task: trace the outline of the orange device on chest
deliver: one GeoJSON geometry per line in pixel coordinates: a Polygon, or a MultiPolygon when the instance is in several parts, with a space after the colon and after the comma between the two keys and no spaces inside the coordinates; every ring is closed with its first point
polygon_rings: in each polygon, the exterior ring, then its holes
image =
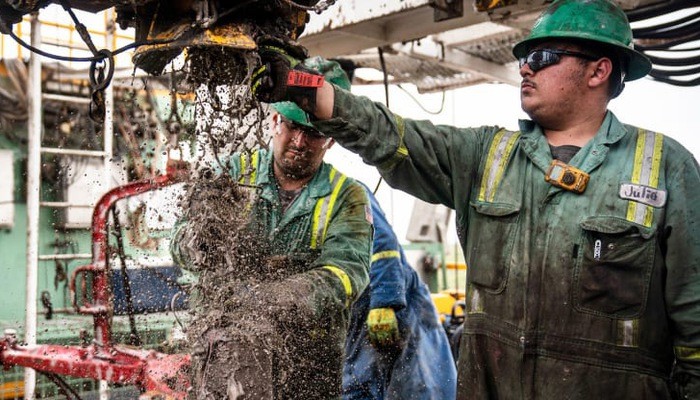
{"type": "Polygon", "coordinates": [[[545,176],[545,181],[553,185],[575,193],[580,194],[585,191],[589,179],[589,175],[583,171],[569,165],[559,160],[553,160],[549,167],[545,176]]]}

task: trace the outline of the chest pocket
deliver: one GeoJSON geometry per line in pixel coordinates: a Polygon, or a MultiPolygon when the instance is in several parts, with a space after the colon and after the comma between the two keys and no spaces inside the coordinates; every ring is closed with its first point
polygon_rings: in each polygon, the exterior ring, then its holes
{"type": "Polygon", "coordinates": [[[493,293],[500,293],[505,289],[510,266],[519,215],[519,206],[479,203],[471,203],[475,211],[471,223],[474,228],[471,233],[468,278],[470,282],[493,293]]]}
{"type": "MultiPolygon", "coordinates": [[[[633,200],[628,200],[625,217],[595,216],[589,217],[581,222],[582,233],[574,273],[573,305],[577,310],[613,318],[637,318],[643,313],[645,308],[658,245],[656,238],[655,214],[664,211],[633,200]]],[[[661,174],[661,162],[663,146],[663,135],[639,129],[635,149],[634,160],[628,182],[634,185],[643,185],[654,189],[658,188],[661,174]]]]}
{"type": "Polygon", "coordinates": [[[495,201],[506,170],[520,133],[501,130],[495,134],[490,146],[481,177],[477,198],[471,205],[474,211],[471,215],[470,247],[468,277],[470,282],[483,288],[493,293],[498,293],[504,290],[506,285],[511,262],[510,261],[514,244],[520,208],[518,205],[495,201]]]}
{"type": "Polygon", "coordinates": [[[583,232],[574,273],[574,307],[580,311],[615,318],[637,318],[644,312],[654,261],[656,246],[654,231],[625,220],[609,217],[591,217],[581,223],[583,232]]]}

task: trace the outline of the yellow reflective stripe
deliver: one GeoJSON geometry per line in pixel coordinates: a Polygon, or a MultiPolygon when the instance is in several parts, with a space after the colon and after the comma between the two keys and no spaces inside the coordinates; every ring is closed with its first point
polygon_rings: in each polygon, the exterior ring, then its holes
{"type": "Polygon", "coordinates": [[[352,297],[353,291],[351,282],[349,277],[346,272],[339,268],[334,266],[327,265],[323,267],[323,268],[328,270],[335,274],[340,280],[344,288],[346,296],[349,300],[352,297]]]}
{"type": "Polygon", "coordinates": [[[397,133],[399,137],[399,143],[396,152],[389,159],[378,166],[379,169],[387,170],[392,169],[395,165],[408,156],[409,152],[406,146],[404,141],[405,133],[405,122],[403,118],[397,114],[393,114],[394,116],[397,128],[397,133]]]}
{"type": "Polygon", "coordinates": [[[700,348],[687,347],[679,346],[675,346],[674,351],[676,358],[683,361],[700,361],[700,348]]]}
{"type": "MultiPolygon", "coordinates": [[[[635,152],[635,155],[631,180],[632,184],[638,184],[640,180],[642,166],[642,162],[646,138],[643,134],[641,130],[638,133],[638,134],[635,152]]],[[[628,201],[627,220],[631,221],[635,221],[635,216],[637,213],[637,205],[642,206],[636,202],[632,201],[628,201]]]]}
{"type": "Polygon", "coordinates": [[[238,180],[240,184],[241,183],[252,185],[255,185],[257,177],[258,163],[259,155],[259,150],[252,153],[250,164],[248,164],[248,154],[240,154],[240,175],[238,180]]]}
{"type": "Polygon", "coordinates": [[[240,157],[240,165],[239,180],[238,178],[239,183],[243,183],[245,178],[245,171],[247,170],[247,166],[248,160],[247,154],[241,154],[240,157]]]}
{"type": "Polygon", "coordinates": [[[317,202],[314,209],[312,226],[310,247],[315,250],[325,239],[327,228],[327,223],[330,219],[334,204],[336,200],[341,187],[346,178],[346,176],[340,173],[339,174],[335,168],[332,168],[329,177],[331,184],[332,190],[331,194],[320,199],[317,202]]]}
{"type": "Polygon", "coordinates": [[[491,171],[494,165],[494,158],[496,157],[497,149],[501,142],[505,132],[504,130],[499,130],[495,135],[493,139],[488,153],[484,171],[482,176],[478,199],[485,202],[487,189],[488,179],[492,173],[491,171]]]}
{"type": "MultiPolygon", "coordinates": [[[[652,160],[652,166],[649,178],[648,186],[655,188],[658,188],[660,170],[661,168],[661,161],[663,150],[663,135],[657,132],[654,136],[654,146],[652,160]]],[[[644,221],[644,226],[650,227],[652,225],[654,208],[649,206],[647,209],[646,215],[644,221]]]]}
{"type": "Polygon", "coordinates": [[[478,200],[492,202],[495,196],[496,190],[502,178],[513,148],[521,132],[510,132],[503,129],[495,134],[490,147],[481,181],[478,200]]]}
{"type": "MultiPolygon", "coordinates": [[[[242,184],[254,185],[256,184],[259,155],[259,151],[256,150],[251,156],[251,161],[248,165],[248,154],[245,153],[240,155],[240,169],[238,182],[242,184]]],[[[254,205],[253,197],[251,197],[244,209],[246,217],[250,213],[254,205]]]]}
{"type": "Polygon", "coordinates": [[[384,251],[378,252],[373,254],[371,258],[371,262],[374,262],[381,259],[392,258],[400,258],[400,254],[399,251],[395,250],[386,250],[388,251],[384,251]]]}
{"type": "Polygon", "coordinates": [[[317,248],[318,244],[319,228],[321,215],[326,215],[322,212],[325,204],[325,198],[323,199],[319,199],[316,204],[314,209],[312,226],[311,233],[311,238],[310,247],[313,249],[317,248]]]}
{"type": "Polygon", "coordinates": [[[405,124],[404,120],[401,116],[394,114],[395,119],[397,124],[397,128],[400,140],[399,145],[397,149],[395,157],[399,158],[403,158],[408,156],[408,150],[404,143],[405,129],[405,124]]]}
{"type": "Polygon", "coordinates": [[[249,176],[249,184],[253,185],[256,183],[258,166],[259,152],[260,151],[256,151],[252,154],[251,165],[252,169],[249,176]]]}
{"type": "Polygon", "coordinates": [[[340,174],[340,176],[334,187],[333,191],[330,198],[329,206],[327,208],[325,222],[323,228],[323,232],[321,236],[321,244],[325,239],[328,225],[328,221],[330,220],[331,213],[333,209],[342,185],[346,179],[345,175],[340,174]]]}
{"type": "MultiPolygon", "coordinates": [[[[634,164],[630,183],[657,188],[658,184],[663,148],[663,135],[657,133],[645,131],[641,129],[638,132],[635,154],[634,164]]],[[[654,208],[653,207],[629,200],[626,220],[649,227],[652,225],[654,208]]]]}

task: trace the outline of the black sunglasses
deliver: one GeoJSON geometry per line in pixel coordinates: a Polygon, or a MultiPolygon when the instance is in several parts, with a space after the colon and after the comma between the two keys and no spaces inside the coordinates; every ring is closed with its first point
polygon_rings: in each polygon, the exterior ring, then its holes
{"type": "Polygon", "coordinates": [[[282,117],[281,120],[286,125],[288,130],[293,131],[299,131],[303,133],[308,137],[313,138],[321,138],[325,137],[321,132],[313,128],[305,126],[289,120],[286,118],[282,117]]]}
{"type": "Polygon", "coordinates": [[[525,57],[519,58],[519,67],[522,68],[526,63],[534,73],[548,66],[556,64],[561,60],[561,55],[566,55],[593,61],[597,60],[600,58],[588,54],[572,51],[557,49],[539,49],[530,51],[525,57]]]}

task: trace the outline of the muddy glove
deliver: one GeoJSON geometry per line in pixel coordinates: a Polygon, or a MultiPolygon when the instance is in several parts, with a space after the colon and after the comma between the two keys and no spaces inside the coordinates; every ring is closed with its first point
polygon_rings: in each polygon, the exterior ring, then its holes
{"type": "Polygon", "coordinates": [[[323,85],[324,81],[323,75],[305,66],[302,62],[306,57],[305,51],[301,48],[292,46],[281,47],[278,43],[260,45],[259,50],[262,66],[253,73],[251,89],[260,101],[271,103],[283,101],[291,101],[295,103],[307,112],[313,112],[315,108],[317,90],[323,85]]]}
{"type": "Polygon", "coordinates": [[[386,307],[388,308],[379,308],[371,309],[366,322],[367,326],[369,339],[372,345],[378,348],[395,345],[399,344],[400,336],[395,312],[392,308],[386,307]]]}
{"type": "Polygon", "coordinates": [[[313,287],[302,279],[292,277],[281,280],[255,283],[248,283],[242,282],[240,288],[235,291],[236,302],[239,308],[249,313],[253,313],[263,318],[269,318],[284,323],[296,321],[313,321],[317,316],[316,308],[313,299],[313,287]]]}

